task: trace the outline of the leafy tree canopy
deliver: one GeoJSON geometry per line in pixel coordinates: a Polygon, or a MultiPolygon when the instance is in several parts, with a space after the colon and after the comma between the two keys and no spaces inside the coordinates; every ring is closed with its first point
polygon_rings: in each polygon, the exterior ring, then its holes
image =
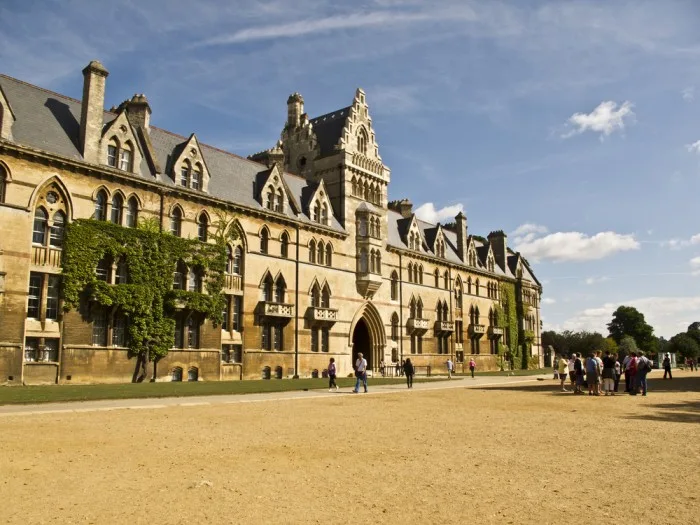
{"type": "Polygon", "coordinates": [[[613,314],[611,322],[607,325],[610,335],[619,345],[625,336],[629,336],[633,338],[638,346],[644,351],[655,353],[657,349],[657,341],[653,334],[653,329],[645,320],[644,315],[635,308],[630,306],[620,306],[613,314]]]}
{"type": "Polygon", "coordinates": [[[684,358],[695,359],[700,353],[700,346],[695,339],[686,333],[679,333],[671,338],[669,342],[668,349],[669,352],[673,352],[684,358]]]}

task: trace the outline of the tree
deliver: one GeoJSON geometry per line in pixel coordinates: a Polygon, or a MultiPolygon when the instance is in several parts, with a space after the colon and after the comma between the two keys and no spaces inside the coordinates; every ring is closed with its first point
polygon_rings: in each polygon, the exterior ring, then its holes
{"type": "Polygon", "coordinates": [[[631,336],[640,348],[648,352],[655,352],[657,347],[655,338],[653,334],[653,328],[646,322],[643,314],[639,312],[636,308],[628,306],[619,306],[613,314],[612,321],[607,325],[610,335],[619,345],[625,336],[631,336]]]}
{"type": "Polygon", "coordinates": [[[693,338],[686,333],[679,333],[670,339],[668,347],[668,351],[673,352],[685,359],[686,358],[695,359],[700,353],[700,347],[694,338],[693,338]]]}
{"type": "Polygon", "coordinates": [[[618,345],[612,337],[603,338],[601,351],[605,352],[609,352],[612,354],[618,353],[618,345]]]}
{"type": "Polygon", "coordinates": [[[626,356],[633,352],[637,353],[639,350],[634,339],[630,336],[624,336],[620,342],[618,348],[618,359],[622,362],[626,356]]]}
{"type": "Polygon", "coordinates": [[[698,321],[691,323],[688,327],[687,332],[690,332],[696,330],[700,330],[700,321],[698,321]]]}

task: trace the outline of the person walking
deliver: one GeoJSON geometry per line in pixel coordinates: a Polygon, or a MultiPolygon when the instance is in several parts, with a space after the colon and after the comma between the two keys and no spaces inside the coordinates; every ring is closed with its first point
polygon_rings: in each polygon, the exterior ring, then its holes
{"type": "Polygon", "coordinates": [[[449,357],[446,363],[447,370],[448,380],[452,378],[453,369],[454,365],[451,359],[449,357]]]}
{"type": "Polygon", "coordinates": [[[474,375],[476,366],[476,363],[473,357],[471,357],[469,363],[469,367],[472,379],[474,379],[474,375]]]}
{"type": "Polygon", "coordinates": [[[571,390],[575,392],[576,390],[576,377],[575,362],[577,357],[576,353],[572,353],[568,362],[567,368],[568,368],[570,383],[571,390]]]}
{"type": "Polygon", "coordinates": [[[338,385],[337,387],[336,380],[337,370],[334,358],[330,358],[330,361],[327,369],[329,380],[329,392],[333,390],[333,389],[338,390],[338,385]]]}
{"type": "Polygon", "coordinates": [[[359,393],[360,383],[362,382],[364,388],[364,392],[367,393],[368,390],[367,385],[367,361],[363,357],[363,353],[358,353],[358,357],[355,363],[355,367],[356,383],[354,388],[353,393],[359,393]]]}
{"type": "Polygon", "coordinates": [[[636,370],[636,352],[632,352],[627,355],[623,362],[622,367],[625,372],[626,389],[625,391],[631,394],[633,393],[634,383],[634,378],[636,370]]]}
{"type": "Polygon", "coordinates": [[[414,368],[409,357],[404,363],[403,367],[403,371],[406,377],[407,385],[408,388],[411,389],[413,385],[414,368]]]}
{"type": "Polygon", "coordinates": [[[663,362],[664,373],[663,380],[667,379],[667,374],[669,380],[673,380],[672,376],[671,363],[670,354],[666,352],[663,362]]]}
{"type": "Polygon", "coordinates": [[[648,372],[650,372],[652,368],[652,362],[646,357],[641,353],[637,360],[637,365],[635,379],[634,396],[638,393],[640,388],[642,391],[642,395],[645,396],[647,395],[647,379],[646,379],[648,372]]]}
{"type": "Polygon", "coordinates": [[[565,383],[568,376],[568,360],[562,354],[559,358],[558,363],[557,370],[560,381],[561,392],[569,392],[565,387],[565,383]]]}

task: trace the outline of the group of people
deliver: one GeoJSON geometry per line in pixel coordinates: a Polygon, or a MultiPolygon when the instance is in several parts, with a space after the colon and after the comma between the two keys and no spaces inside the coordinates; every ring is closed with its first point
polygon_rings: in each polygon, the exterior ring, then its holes
{"type": "MultiPolygon", "coordinates": [[[[560,387],[562,392],[570,392],[566,387],[567,378],[574,394],[583,395],[586,387],[590,396],[600,396],[601,392],[606,396],[613,396],[618,392],[622,374],[625,376],[625,391],[631,395],[647,395],[647,374],[653,369],[653,362],[640,352],[632,352],[623,359],[621,364],[617,354],[606,351],[604,357],[602,351],[595,351],[584,359],[580,353],[572,353],[569,359],[562,355],[557,356],[557,361],[554,368],[556,377],[560,380],[560,387]]],[[[664,378],[672,379],[670,354],[665,354],[663,365],[665,371],[664,378]]]]}

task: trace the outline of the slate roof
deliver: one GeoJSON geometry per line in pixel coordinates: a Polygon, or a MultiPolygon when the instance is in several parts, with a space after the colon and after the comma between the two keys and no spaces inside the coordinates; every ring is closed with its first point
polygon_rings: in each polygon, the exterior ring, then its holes
{"type": "Polygon", "coordinates": [[[335,153],[335,147],[341,137],[351,106],[349,106],[309,120],[312,125],[320,150],[321,157],[335,153]]]}
{"type": "MultiPolygon", "coordinates": [[[[0,86],[17,119],[11,128],[14,142],[77,160],[83,160],[79,147],[79,124],[81,116],[81,101],[37,87],[7,76],[0,74],[0,86]]],[[[210,174],[210,178],[207,195],[253,208],[263,209],[262,205],[256,198],[255,184],[257,175],[268,170],[267,166],[205,144],[200,143],[200,149],[210,174]]],[[[137,170],[136,175],[166,186],[175,187],[175,182],[170,174],[172,164],[189,138],[150,125],[149,137],[157,162],[166,172],[153,175],[145,158],[137,170]]],[[[295,201],[300,204],[307,187],[314,184],[301,177],[284,173],[283,178],[295,201]]],[[[288,205],[285,215],[303,222],[313,223],[307,214],[295,215],[288,205]]],[[[340,232],[345,231],[334,216],[329,227],[340,232]]],[[[118,116],[109,111],[104,111],[105,126],[118,116]]]]}

